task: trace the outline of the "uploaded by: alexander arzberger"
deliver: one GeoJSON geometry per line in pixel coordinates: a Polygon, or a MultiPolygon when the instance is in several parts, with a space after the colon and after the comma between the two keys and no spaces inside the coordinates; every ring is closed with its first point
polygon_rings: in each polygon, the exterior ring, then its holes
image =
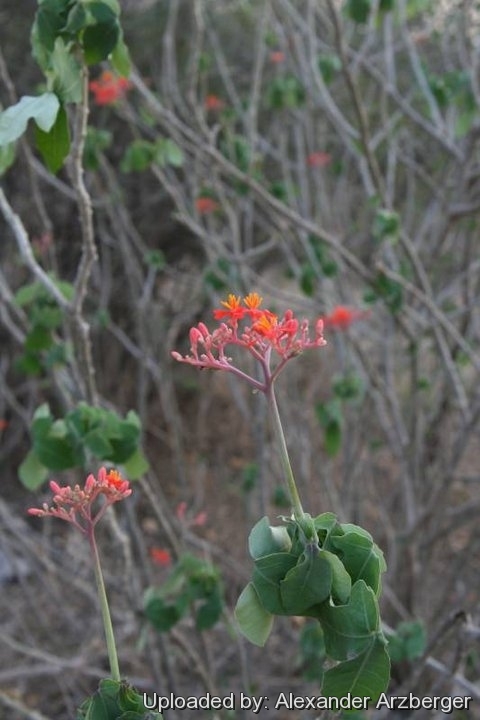
{"type": "Polygon", "coordinates": [[[449,715],[455,710],[469,709],[473,698],[469,696],[417,696],[412,693],[402,696],[389,695],[383,692],[374,704],[370,697],[356,697],[349,693],[343,697],[303,696],[281,692],[276,698],[265,696],[250,696],[242,692],[239,696],[232,692],[224,696],[216,696],[209,693],[201,696],[179,696],[172,693],[166,696],[160,696],[155,693],[151,696],[144,694],[144,704],[146,709],[154,709],[160,712],[171,709],[181,710],[192,709],[202,710],[237,709],[249,710],[256,715],[262,710],[298,710],[302,709],[339,711],[344,710],[367,710],[371,708],[397,710],[416,710],[423,709],[438,710],[449,715]]]}

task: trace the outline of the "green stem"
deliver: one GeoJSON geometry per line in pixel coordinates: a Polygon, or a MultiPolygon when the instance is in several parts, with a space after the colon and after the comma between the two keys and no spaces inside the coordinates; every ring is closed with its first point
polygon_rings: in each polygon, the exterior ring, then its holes
{"type": "Polygon", "coordinates": [[[95,578],[100,602],[101,611],[105,634],[110,667],[111,675],[112,679],[118,682],[121,680],[115,641],[107,596],[101,568],[100,560],[93,527],[89,531],[89,539],[94,565],[95,578]]]}
{"type": "Polygon", "coordinates": [[[280,457],[291,502],[294,514],[296,520],[300,520],[304,517],[304,513],[295,481],[291,465],[280,416],[274,390],[273,382],[268,389],[268,395],[272,412],[273,422],[275,434],[277,439],[280,452],[280,457]]]}

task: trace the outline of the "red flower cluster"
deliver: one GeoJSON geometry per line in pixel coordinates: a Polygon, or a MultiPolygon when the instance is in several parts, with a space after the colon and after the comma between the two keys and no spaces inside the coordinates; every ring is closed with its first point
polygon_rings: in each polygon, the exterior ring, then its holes
{"type": "Polygon", "coordinates": [[[127,90],[131,87],[130,81],[125,78],[115,76],[111,71],[103,71],[98,79],[89,83],[89,88],[95,97],[95,103],[98,105],[109,105],[114,103],[125,95],[127,90]]]}
{"type": "Polygon", "coordinates": [[[323,320],[325,327],[340,330],[346,330],[355,322],[363,319],[368,316],[368,312],[354,309],[343,306],[337,306],[331,313],[323,318],[323,320]]]}
{"type": "Polygon", "coordinates": [[[220,112],[225,106],[224,101],[215,94],[210,94],[205,97],[204,103],[204,107],[206,111],[216,112],[220,112]]]}
{"type": "Polygon", "coordinates": [[[277,50],[275,51],[271,51],[270,54],[270,62],[273,64],[280,64],[284,62],[286,58],[285,54],[283,51],[277,50]]]}
{"type": "Polygon", "coordinates": [[[207,215],[212,213],[218,210],[220,206],[218,202],[214,199],[210,197],[206,196],[201,196],[195,199],[195,207],[199,215],[207,215]]]}
{"type": "Polygon", "coordinates": [[[149,552],[151,558],[154,563],[162,567],[167,567],[171,565],[172,561],[172,557],[170,552],[168,549],[156,547],[152,547],[149,552]]]}
{"type": "Polygon", "coordinates": [[[310,167],[317,168],[322,168],[328,166],[332,160],[332,156],[328,153],[318,151],[320,152],[314,152],[309,154],[307,158],[307,162],[310,167]]]}
{"type": "Polygon", "coordinates": [[[107,508],[111,505],[131,495],[132,491],[127,480],[124,480],[116,470],[107,471],[104,467],[98,471],[98,478],[91,474],[87,478],[83,489],[77,484],[73,488],[69,486],[61,487],[54,481],[50,481],[50,488],[53,493],[53,506],[49,507],[45,502],[42,508],[30,508],[27,513],[40,517],[51,516],[59,518],[72,523],[83,533],[90,531],[104,515],[107,508]],[[103,499],[99,507],[93,508],[99,498],[103,499]]]}
{"type": "Polygon", "coordinates": [[[211,333],[203,322],[190,329],[191,354],[186,356],[174,351],[171,356],[178,361],[188,363],[200,368],[220,369],[230,371],[246,380],[256,389],[266,393],[287,362],[307,349],[324,345],[322,320],[318,319],[315,326],[315,338],[310,340],[309,331],[309,324],[307,320],[299,321],[291,310],[287,310],[281,319],[268,309],[261,309],[262,298],[256,293],[251,293],[242,299],[232,294],[220,304],[224,307],[214,310],[214,318],[222,323],[211,333]],[[252,377],[234,365],[231,358],[226,355],[226,346],[236,346],[245,349],[261,366],[264,376],[264,383],[252,377]],[[275,369],[270,367],[272,352],[276,353],[279,359],[275,369]],[[247,321],[241,326],[242,321],[247,321]]]}

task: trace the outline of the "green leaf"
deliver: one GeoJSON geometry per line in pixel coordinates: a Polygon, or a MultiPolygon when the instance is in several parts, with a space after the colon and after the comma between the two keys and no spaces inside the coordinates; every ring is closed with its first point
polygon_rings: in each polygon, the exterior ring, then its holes
{"type": "Polygon", "coordinates": [[[267,103],[271,109],[292,109],[300,107],[304,104],[306,95],[305,90],[301,82],[295,76],[289,75],[275,78],[270,85],[267,92],[267,103]]]}
{"type": "Polygon", "coordinates": [[[337,73],[341,70],[342,66],[340,58],[335,54],[321,54],[318,59],[318,66],[323,79],[326,85],[331,83],[337,73]]]}
{"type": "Polygon", "coordinates": [[[288,552],[291,547],[291,540],[286,528],[280,526],[274,527],[270,526],[268,518],[265,516],[254,526],[250,533],[248,541],[249,552],[252,558],[256,560],[264,556],[279,552],[288,552]]]}
{"type": "Polygon", "coordinates": [[[150,466],[147,460],[140,449],[137,449],[127,460],[123,461],[122,464],[126,474],[130,480],[136,480],[146,473],[150,466]]]}
{"type": "Polygon", "coordinates": [[[95,694],[90,698],[87,711],[85,715],[85,720],[113,720],[118,718],[119,709],[117,699],[119,687],[119,683],[112,680],[104,680],[100,682],[99,687],[95,694]]]}
{"type": "Polygon", "coordinates": [[[318,549],[313,546],[307,545],[303,556],[295,567],[290,570],[280,584],[280,589],[282,604],[288,614],[295,615],[307,614],[308,609],[317,604],[329,598],[332,584],[332,571],[330,563],[318,553],[318,549]]]}
{"type": "Polygon", "coordinates": [[[261,602],[266,610],[271,613],[281,615],[290,613],[285,611],[282,601],[280,589],[280,583],[286,575],[297,563],[297,556],[284,552],[278,552],[259,558],[255,563],[252,580],[261,602]]]}
{"type": "Polygon", "coordinates": [[[62,38],[56,38],[54,49],[50,58],[50,71],[47,72],[48,76],[52,78],[53,85],[53,89],[63,104],[70,103],[80,103],[82,96],[82,85],[81,68],[80,64],[76,58],[66,46],[62,38]]]}
{"type": "Polygon", "coordinates": [[[0,178],[9,168],[14,163],[16,155],[16,148],[14,142],[8,144],[0,146],[0,178]]]}
{"type": "Polygon", "coordinates": [[[51,130],[47,133],[36,127],[36,143],[48,169],[55,174],[62,167],[64,162],[70,151],[70,136],[67,115],[64,108],[60,106],[56,120],[51,130]]]}
{"type": "Polygon", "coordinates": [[[59,100],[55,94],[48,92],[36,97],[28,96],[23,96],[19,102],[0,113],[0,146],[4,146],[18,139],[25,131],[29,120],[34,119],[39,128],[45,132],[49,132],[55,122],[60,106],[59,100]]]}
{"type": "Polygon", "coordinates": [[[139,139],[133,141],[127,149],[120,163],[120,168],[122,172],[130,172],[134,171],[139,172],[148,168],[156,157],[156,145],[148,141],[139,139]]]}
{"type": "Polygon", "coordinates": [[[349,602],[343,605],[335,606],[325,603],[318,609],[314,616],[320,620],[324,632],[325,644],[328,656],[337,660],[345,660],[364,651],[372,642],[379,631],[379,613],[377,601],[374,592],[363,580],[359,580],[353,585],[349,602]]]}
{"type": "Polygon", "coordinates": [[[183,152],[179,146],[173,141],[169,139],[162,139],[157,140],[155,144],[155,162],[161,166],[170,165],[174,167],[181,167],[184,162],[184,157],[183,152]]]}
{"type": "Polygon", "coordinates": [[[120,36],[120,28],[116,13],[104,2],[91,2],[87,5],[89,11],[95,19],[96,23],[87,27],[83,32],[82,41],[85,61],[88,65],[92,65],[107,59],[118,43],[120,36]]]}
{"type": "Polygon", "coordinates": [[[302,267],[301,271],[300,280],[300,287],[303,293],[308,297],[312,297],[315,293],[317,281],[317,274],[314,269],[310,263],[305,263],[302,267]]]}
{"type": "Polygon", "coordinates": [[[394,243],[398,238],[400,227],[400,217],[398,213],[381,208],[376,211],[373,226],[373,236],[378,242],[387,241],[394,243]]]}
{"type": "Polygon", "coordinates": [[[421,656],[425,650],[426,642],[426,635],[423,623],[419,621],[413,621],[409,622],[403,622],[398,625],[394,634],[388,634],[388,651],[392,662],[400,662],[406,660],[411,661],[421,656]]]}
{"type": "Polygon", "coordinates": [[[328,455],[332,457],[336,455],[339,451],[341,446],[343,420],[342,415],[341,406],[337,399],[323,403],[317,403],[315,407],[315,412],[320,423],[324,430],[325,449],[328,455]]]}
{"type": "Polygon", "coordinates": [[[215,591],[211,593],[205,602],[201,604],[196,613],[196,626],[198,630],[202,631],[210,628],[220,619],[223,607],[222,596],[218,589],[215,587],[215,591]]]}
{"type": "Polygon", "coordinates": [[[118,40],[111,54],[110,60],[113,68],[120,76],[128,78],[131,72],[131,61],[128,48],[124,41],[123,32],[120,26],[118,40]]]}
{"type": "Polygon", "coordinates": [[[367,23],[371,9],[371,0],[347,0],[345,8],[347,14],[353,21],[357,23],[362,24],[367,23]]]}
{"type": "Polygon", "coordinates": [[[180,619],[183,613],[181,608],[174,603],[167,603],[163,598],[156,596],[146,597],[145,610],[146,617],[159,632],[165,632],[171,629],[180,619]]]}
{"type": "Polygon", "coordinates": [[[353,400],[361,396],[364,388],[362,380],[358,375],[349,372],[343,375],[338,375],[333,378],[332,388],[335,396],[339,399],[348,401],[353,400]]]}
{"type": "Polygon", "coordinates": [[[333,600],[340,603],[346,603],[350,596],[352,584],[350,576],[338,556],[326,550],[321,549],[319,555],[329,563],[332,571],[332,585],[331,592],[333,600]]]}
{"type": "MultiPolygon", "coordinates": [[[[378,595],[381,587],[381,574],[385,569],[385,563],[382,551],[374,544],[372,539],[366,536],[357,530],[351,531],[347,530],[343,536],[333,536],[329,539],[331,545],[341,551],[341,559],[345,567],[351,578],[353,583],[361,579],[378,595]]],[[[345,528],[345,524],[341,527],[345,528]]]]}
{"type": "Polygon", "coordinates": [[[235,615],[239,628],[243,634],[249,641],[258,646],[264,646],[271,632],[273,624],[273,615],[266,611],[259,599],[257,592],[251,581],[243,590],[237,602],[235,610],[235,615]]]}
{"type": "Polygon", "coordinates": [[[340,663],[325,673],[322,694],[326,697],[347,697],[349,692],[354,697],[369,697],[374,704],[378,698],[387,688],[390,676],[390,662],[383,641],[376,638],[366,650],[354,659],[340,663]]]}
{"type": "Polygon", "coordinates": [[[95,429],[86,434],[83,439],[85,445],[91,453],[101,460],[105,460],[110,459],[113,454],[113,449],[111,444],[105,436],[102,429],[95,429]]]}
{"type": "Polygon", "coordinates": [[[41,0],[35,18],[31,34],[31,40],[33,55],[43,70],[47,71],[49,67],[51,53],[53,52],[55,41],[66,24],[73,5],[75,4],[75,0],[41,0]]]}
{"type": "Polygon", "coordinates": [[[31,490],[35,490],[42,485],[48,476],[48,470],[40,461],[34,450],[30,450],[25,459],[21,464],[19,468],[19,477],[24,486],[31,490]]]}

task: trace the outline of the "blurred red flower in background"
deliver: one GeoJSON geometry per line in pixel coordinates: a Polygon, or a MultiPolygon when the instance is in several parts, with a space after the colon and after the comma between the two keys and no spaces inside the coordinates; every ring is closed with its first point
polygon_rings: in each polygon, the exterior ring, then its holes
{"type": "Polygon", "coordinates": [[[89,88],[94,95],[96,105],[108,105],[113,103],[124,96],[131,85],[130,81],[125,78],[115,76],[111,71],[103,71],[99,78],[89,83],[89,88]]]}

